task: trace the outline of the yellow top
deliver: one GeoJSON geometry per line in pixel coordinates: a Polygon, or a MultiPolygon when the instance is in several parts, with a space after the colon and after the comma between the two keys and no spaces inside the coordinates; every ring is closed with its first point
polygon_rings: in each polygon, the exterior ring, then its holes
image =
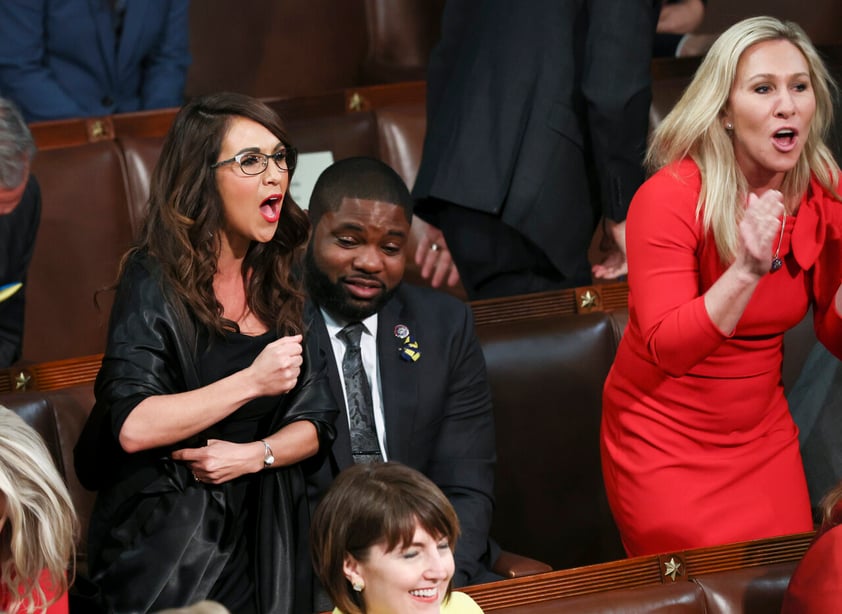
{"type": "MultiPolygon", "coordinates": [[[[482,610],[470,596],[464,593],[453,591],[450,596],[450,598],[440,609],[441,614],[483,614],[482,610]]],[[[333,614],[344,614],[337,608],[333,610],[333,614]]]]}

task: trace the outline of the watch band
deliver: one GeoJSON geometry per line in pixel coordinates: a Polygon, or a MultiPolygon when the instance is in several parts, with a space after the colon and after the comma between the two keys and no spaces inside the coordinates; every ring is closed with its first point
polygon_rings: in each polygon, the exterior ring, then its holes
{"type": "Polygon", "coordinates": [[[270,446],[266,440],[262,439],[261,441],[264,445],[265,449],[263,464],[264,462],[264,468],[271,467],[275,460],[272,450],[270,446]]]}

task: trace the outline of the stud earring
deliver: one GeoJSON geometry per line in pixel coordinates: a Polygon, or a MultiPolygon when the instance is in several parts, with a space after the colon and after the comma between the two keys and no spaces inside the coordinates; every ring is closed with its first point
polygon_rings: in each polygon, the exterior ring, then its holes
{"type": "Polygon", "coordinates": [[[352,587],[354,591],[358,592],[362,592],[364,590],[365,586],[363,582],[361,581],[356,581],[352,583],[352,587]]]}
{"type": "Polygon", "coordinates": [[[726,132],[727,131],[733,131],[733,124],[729,122],[725,125],[726,132]]]}

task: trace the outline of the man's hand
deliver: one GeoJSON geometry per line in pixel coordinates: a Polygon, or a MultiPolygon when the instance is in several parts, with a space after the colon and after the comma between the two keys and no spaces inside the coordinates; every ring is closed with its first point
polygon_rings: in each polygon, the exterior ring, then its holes
{"type": "Polygon", "coordinates": [[[659,33],[682,34],[687,34],[695,31],[701,24],[703,20],[705,11],[705,6],[702,0],[682,0],[678,3],[666,4],[662,6],[659,14],[659,18],[656,30],[659,33]]]}
{"type": "Polygon", "coordinates": [[[411,232],[417,237],[417,247],[414,260],[421,268],[421,277],[428,280],[432,275],[431,283],[432,287],[437,288],[446,280],[447,285],[452,287],[459,283],[459,273],[453,261],[442,232],[437,228],[427,223],[416,216],[413,218],[411,232]]]}
{"type": "Polygon", "coordinates": [[[592,274],[597,279],[609,280],[616,279],[628,273],[628,266],[626,257],[625,222],[615,222],[605,218],[604,225],[604,239],[608,241],[608,247],[607,254],[602,262],[592,266],[592,274]]]}

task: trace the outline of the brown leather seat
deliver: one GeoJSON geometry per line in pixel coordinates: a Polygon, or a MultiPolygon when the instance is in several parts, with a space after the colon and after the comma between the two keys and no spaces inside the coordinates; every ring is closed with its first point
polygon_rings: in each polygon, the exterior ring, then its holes
{"type": "Polygon", "coordinates": [[[131,243],[132,235],[122,154],[113,140],[38,152],[33,163],[33,172],[39,180],[42,190],[42,217],[28,279],[23,354],[25,361],[38,362],[103,351],[111,299],[109,294],[101,296],[101,309],[94,304],[95,293],[114,282],[121,256],[131,243]]]}
{"type": "Polygon", "coordinates": [[[496,507],[492,534],[504,547],[549,563],[555,569],[621,558],[625,555],[606,500],[600,466],[599,443],[602,385],[613,361],[618,339],[612,314],[597,312],[583,315],[555,316],[477,325],[477,331],[485,355],[494,406],[497,437],[496,507]]]}

